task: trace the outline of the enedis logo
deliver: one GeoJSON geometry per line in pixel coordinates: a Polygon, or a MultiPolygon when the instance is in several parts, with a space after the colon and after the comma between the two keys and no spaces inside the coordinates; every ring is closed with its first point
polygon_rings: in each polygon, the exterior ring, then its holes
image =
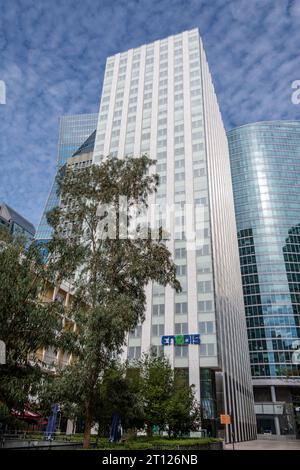
{"type": "Polygon", "coordinates": [[[201,343],[200,334],[190,334],[192,335],[186,334],[188,335],[178,335],[162,336],[162,345],[166,346],[174,344],[175,345],[187,345],[191,344],[198,345],[201,343]]]}

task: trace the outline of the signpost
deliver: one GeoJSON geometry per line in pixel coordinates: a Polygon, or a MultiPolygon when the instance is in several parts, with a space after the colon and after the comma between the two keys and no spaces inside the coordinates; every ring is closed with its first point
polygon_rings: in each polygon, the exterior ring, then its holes
{"type": "Polygon", "coordinates": [[[227,424],[231,424],[231,419],[230,415],[226,414],[221,414],[220,416],[220,420],[221,424],[225,425],[227,424]]]}
{"type": "Polygon", "coordinates": [[[231,415],[227,414],[221,414],[220,417],[220,423],[224,425],[230,425],[231,433],[233,444],[233,449],[234,451],[235,438],[233,424],[233,420],[231,419],[231,415]]]}

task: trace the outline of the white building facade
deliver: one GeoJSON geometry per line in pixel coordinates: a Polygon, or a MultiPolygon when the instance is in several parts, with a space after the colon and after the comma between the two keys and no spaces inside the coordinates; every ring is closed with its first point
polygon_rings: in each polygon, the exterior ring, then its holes
{"type": "Polygon", "coordinates": [[[136,157],[146,153],[157,162],[154,170],[161,177],[158,192],[150,197],[150,203],[159,205],[163,214],[171,207],[175,207],[175,214],[168,228],[170,235],[167,245],[177,266],[177,274],[182,286],[181,294],[155,284],[147,286],[147,306],[145,322],[129,336],[126,354],[129,359],[139,358],[143,352],[155,351],[167,354],[173,366],[186,371],[190,384],[194,384],[204,411],[204,426],[214,435],[219,428],[219,413],[226,413],[232,415],[232,426],[226,426],[226,440],[231,441],[233,432],[236,441],[256,438],[256,428],[240,270],[227,140],[198,28],[134,49],[109,57],[106,63],[93,159],[93,163],[98,163],[109,154],[119,158],[129,155],[136,157]],[[175,335],[200,334],[201,344],[177,345],[162,345],[162,336],[175,335]],[[194,231],[195,239],[190,243],[189,227],[194,231]]]}

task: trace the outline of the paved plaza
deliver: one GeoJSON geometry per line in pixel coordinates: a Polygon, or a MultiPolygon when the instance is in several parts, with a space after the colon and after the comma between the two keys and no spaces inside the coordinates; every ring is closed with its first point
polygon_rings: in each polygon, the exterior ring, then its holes
{"type": "MultiPolygon", "coordinates": [[[[296,450],[300,451],[300,439],[294,440],[265,440],[259,439],[257,440],[238,443],[234,446],[236,450],[296,450]]],[[[232,444],[223,445],[225,450],[232,450],[232,444]]]]}

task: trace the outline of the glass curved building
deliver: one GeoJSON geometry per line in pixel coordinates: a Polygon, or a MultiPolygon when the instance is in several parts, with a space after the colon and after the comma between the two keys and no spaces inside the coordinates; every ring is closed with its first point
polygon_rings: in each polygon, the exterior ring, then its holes
{"type": "Polygon", "coordinates": [[[258,428],[258,433],[269,432],[280,434],[300,434],[300,241],[300,121],[275,121],[273,122],[260,122],[239,127],[228,132],[234,196],[245,307],[258,428]]]}

